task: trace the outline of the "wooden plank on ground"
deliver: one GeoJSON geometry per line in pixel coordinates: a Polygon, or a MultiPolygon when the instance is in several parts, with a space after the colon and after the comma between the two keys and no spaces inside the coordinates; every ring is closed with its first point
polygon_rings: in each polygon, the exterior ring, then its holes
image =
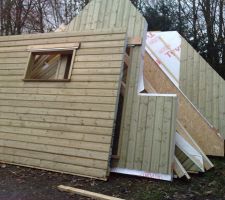
{"type": "Polygon", "coordinates": [[[61,191],[79,195],[83,196],[97,200],[123,200],[119,198],[118,198],[105,195],[97,193],[92,192],[85,190],[83,190],[75,188],[62,185],[59,185],[57,188],[61,191]]]}

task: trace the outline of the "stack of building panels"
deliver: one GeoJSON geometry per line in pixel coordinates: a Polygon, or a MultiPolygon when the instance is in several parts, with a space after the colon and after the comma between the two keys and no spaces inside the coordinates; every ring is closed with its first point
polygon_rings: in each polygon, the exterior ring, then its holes
{"type": "Polygon", "coordinates": [[[164,41],[165,33],[153,32],[148,34],[146,48],[144,73],[145,91],[152,93],[160,93],[177,94],[179,99],[178,104],[178,112],[176,126],[177,134],[176,132],[175,166],[175,170],[179,177],[184,176],[190,178],[187,172],[203,172],[213,167],[213,165],[207,157],[206,155],[224,156],[224,143],[223,139],[217,131],[210,124],[190,101],[182,92],[179,88],[180,64],[179,58],[180,47],[179,40],[170,40],[178,33],[167,33],[168,41],[176,41],[171,44],[164,41]]]}

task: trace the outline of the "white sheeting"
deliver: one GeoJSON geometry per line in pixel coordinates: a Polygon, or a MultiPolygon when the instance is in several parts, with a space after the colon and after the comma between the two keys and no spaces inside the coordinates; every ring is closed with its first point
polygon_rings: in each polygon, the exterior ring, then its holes
{"type": "Polygon", "coordinates": [[[195,149],[180,135],[176,132],[176,136],[175,139],[177,147],[183,151],[187,156],[188,154],[190,159],[194,159],[195,160],[195,164],[198,164],[198,167],[202,170],[200,171],[204,172],[204,167],[203,158],[201,154],[195,149]]]}
{"type": "Polygon", "coordinates": [[[148,53],[154,60],[158,65],[171,80],[179,89],[180,68],[181,45],[181,37],[178,32],[174,31],[170,31],[172,32],[148,32],[146,42],[146,50],[148,53]]]}

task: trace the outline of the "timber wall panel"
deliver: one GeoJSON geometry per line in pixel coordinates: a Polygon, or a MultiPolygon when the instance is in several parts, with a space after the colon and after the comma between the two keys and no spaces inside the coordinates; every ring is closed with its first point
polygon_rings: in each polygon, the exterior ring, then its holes
{"type": "Polygon", "coordinates": [[[176,115],[177,99],[175,95],[174,96],[140,96],[140,101],[139,106],[140,112],[137,123],[138,128],[136,133],[132,135],[130,134],[128,138],[122,140],[121,151],[124,155],[123,162],[114,163],[115,167],[129,169],[131,169],[159,174],[172,175],[172,166],[174,157],[175,133],[176,115]]]}
{"type": "Polygon", "coordinates": [[[181,66],[180,79],[180,88],[194,104],[207,119],[214,127],[218,129],[225,139],[225,122],[224,124],[225,118],[225,82],[209,64],[200,56],[186,40],[182,38],[181,66]],[[191,64],[193,60],[194,64],[191,64]]]}
{"type": "Polygon", "coordinates": [[[53,33],[22,36],[0,37],[0,160],[5,162],[34,167],[99,178],[106,179],[108,172],[108,167],[118,96],[122,66],[124,57],[126,35],[122,30],[113,31],[69,33],[53,33]],[[77,53],[73,66],[72,77],[70,82],[23,82],[23,78],[29,53],[27,51],[28,46],[65,43],[81,42],[81,46],[77,53]]]}
{"type": "Polygon", "coordinates": [[[193,105],[188,99],[173,83],[149,55],[146,51],[145,58],[145,62],[144,75],[146,82],[149,82],[155,90],[159,93],[169,93],[177,94],[178,98],[178,112],[177,119],[178,119],[200,147],[201,147],[205,154],[209,155],[220,156],[224,156],[224,142],[223,138],[219,135],[217,130],[211,126],[208,122],[193,105]],[[210,145],[208,144],[210,140],[210,145]]]}

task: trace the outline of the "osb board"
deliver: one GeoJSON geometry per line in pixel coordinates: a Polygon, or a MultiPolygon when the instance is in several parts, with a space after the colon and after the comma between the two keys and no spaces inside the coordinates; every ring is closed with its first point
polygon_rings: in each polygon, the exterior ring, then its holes
{"type": "Polygon", "coordinates": [[[0,37],[0,157],[1,161],[57,171],[102,179],[107,178],[112,136],[118,97],[118,91],[123,63],[126,39],[126,33],[118,30],[111,31],[70,33],[55,33],[5,37],[0,37]],[[27,52],[28,46],[47,44],[64,44],[80,42],[81,46],[77,52],[73,66],[71,82],[23,82],[23,78],[29,52],[27,52]]]}
{"type": "MultiPolygon", "coordinates": [[[[126,139],[124,134],[123,136],[121,146],[122,155],[119,161],[114,163],[114,168],[127,169],[132,169],[145,172],[147,177],[147,174],[159,174],[168,175],[172,178],[172,166],[174,161],[175,137],[176,114],[177,100],[176,95],[161,96],[153,95],[141,95],[138,107],[139,109],[139,115],[137,119],[137,131],[132,131],[126,139]]],[[[154,176],[148,178],[159,178],[159,176],[154,176]]]]}
{"type": "Polygon", "coordinates": [[[150,56],[146,53],[144,58],[145,62],[145,66],[144,71],[145,79],[149,81],[155,90],[159,93],[174,93],[178,95],[179,102],[178,111],[178,116],[177,118],[183,126],[190,134],[192,137],[202,149],[206,155],[220,156],[224,156],[224,142],[222,137],[220,136],[215,128],[211,127],[209,123],[205,119],[185,96],[170,80],[157,65],[150,56]]]}
{"type": "Polygon", "coordinates": [[[180,88],[184,93],[207,119],[215,128],[219,129],[219,131],[225,139],[225,122],[224,124],[225,118],[225,82],[219,75],[194,49],[183,37],[182,39],[181,63],[180,80],[180,88]]]}

